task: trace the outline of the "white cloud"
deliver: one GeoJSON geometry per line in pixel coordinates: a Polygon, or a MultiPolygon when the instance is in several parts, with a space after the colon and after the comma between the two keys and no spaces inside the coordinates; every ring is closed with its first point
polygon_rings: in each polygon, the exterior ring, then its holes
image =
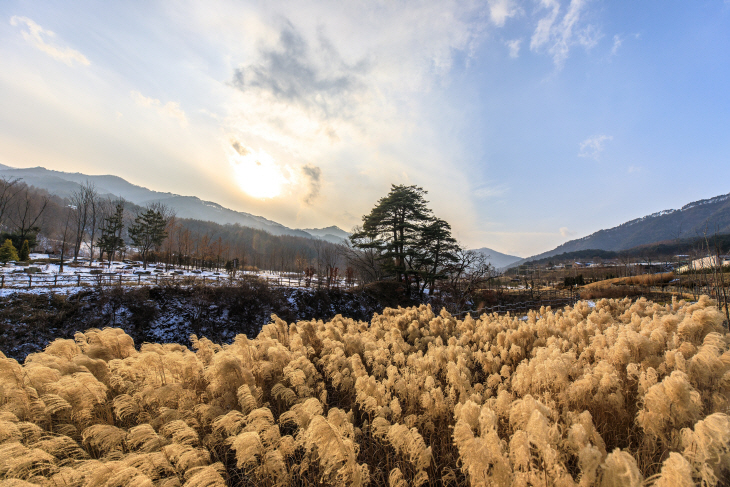
{"type": "Polygon", "coordinates": [[[579,144],[580,148],[578,155],[580,157],[590,158],[598,160],[601,153],[604,151],[606,142],[613,140],[613,137],[609,135],[596,135],[588,138],[579,144]]]}
{"type": "Polygon", "coordinates": [[[29,18],[25,17],[13,16],[10,20],[10,24],[15,27],[24,26],[28,29],[22,31],[23,38],[38,49],[52,57],[70,66],[75,62],[86,66],[90,65],[90,61],[81,53],[69,47],[60,46],[49,41],[55,38],[55,33],[49,30],[44,29],[29,18]]]}
{"type": "Polygon", "coordinates": [[[633,166],[633,165],[628,167],[627,172],[630,174],[641,172],[643,171],[643,168],[640,166],[633,166]]]}
{"type": "Polygon", "coordinates": [[[576,235],[576,232],[572,231],[571,231],[566,227],[561,227],[559,230],[560,235],[563,237],[567,238],[576,235]]]}
{"type": "Polygon", "coordinates": [[[520,10],[515,4],[514,0],[489,0],[489,11],[491,20],[497,27],[503,27],[507,19],[515,16],[519,14],[520,10]]]}
{"type": "Polygon", "coordinates": [[[509,56],[512,58],[517,58],[519,55],[520,48],[522,40],[520,39],[516,39],[514,40],[506,41],[505,43],[508,48],[509,52],[509,56]]]}
{"type": "Polygon", "coordinates": [[[168,102],[163,105],[161,101],[150,97],[146,97],[137,91],[132,91],[131,95],[136,104],[142,107],[156,109],[158,113],[166,117],[176,119],[183,128],[188,126],[188,122],[185,113],[180,107],[179,102],[168,102]]]}
{"type": "Polygon", "coordinates": [[[556,0],[541,0],[541,8],[549,10],[548,14],[539,20],[531,39],[530,49],[536,52],[546,50],[553,58],[554,63],[558,69],[562,68],[572,47],[578,45],[582,46],[586,49],[590,49],[595,46],[602,35],[597,27],[590,25],[581,26],[581,17],[587,0],[571,0],[564,16],[560,20],[561,4],[556,0]]]}

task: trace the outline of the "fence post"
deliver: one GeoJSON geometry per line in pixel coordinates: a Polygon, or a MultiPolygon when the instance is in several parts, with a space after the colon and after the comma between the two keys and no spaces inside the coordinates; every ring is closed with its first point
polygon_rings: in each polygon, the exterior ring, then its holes
{"type": "Polygon", "coordinates": [[[3,274],[0,279],[0,288],[4,288],[4,285],[5,275],[3,274]]]}
{"type": "Polygon", "coordinates": [[[29,290],[32,286],[32,275],[30,274],[28,274],[29,283],[28,284],[28,288],[29,290]]]}
{"type": "Polygon", "coordinates": [[[81,276],[79,275],[77,275],[77,278],[78,280],[77,284],[80,288],[81,282],[81,276]]]}
{"type": "Polygon", "coordinates": [[[57,287],[58,274],[55,274],[54,277],[54,287],[57,287]]]}

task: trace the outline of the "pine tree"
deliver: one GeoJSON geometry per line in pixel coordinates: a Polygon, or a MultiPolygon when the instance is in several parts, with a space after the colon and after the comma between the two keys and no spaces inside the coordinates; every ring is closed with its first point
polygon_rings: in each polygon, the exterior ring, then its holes
{"type": "Polygon", "coordinates": [[[4,243],[0,248],[0,261],[5,263],[9,261],[16,261],[20,260],[17,252],[10,239],[6,239],[4,243]]]}
{"type": "Polygon", "coordinates": [[[124,208],[122,203],[118,203],[114,214],[106,218],[102,227],[101,236],[97,244],[102,251],[107,253],[108,256],[109,268],[114,257],[115,252],[124,248],[124,241],[122,237],[124,208]]]}
{"type": "Polygon", "coordinates": [[[378,252],[382,267],[399,281],[410,282],[409,276],[414,277],[417,283],[431,284],[441,276],[440,270],[458,248],[456,242],[451,235],[451,230],[448,223],[433,216],[424,197],[427,192],[418,186],[392,185],[390,193],[379,201],[369,214],[364,216],[362,228],[350,237],[353,246],[361,250],[378,252]]]}
{"type": "Polygon", "coordinates": [[[160,246],[167,236],[165,229],[167,225],[167,220],[160,210],[156,210],[152,208],[148,208],[147,210],[137,216],[133,225],[129,227],[128,233],[134,244],[139,250],[142,255],[144,267],[146,270],[148,252],[154,247],[160,246]]]}
{"type": "Polygon", "coordinates": [[[420,251],[413,266],[421,271],[419,275],[424,280],[420,290],[422,292],[428,285],[433,293],[436,280],[443,279],[448,266],[457,260],[457,254],[459,246],[451,233],[450,223],[438,218],[432,218],[421,230],[419,245],[420,251]]]}
{"type": "Polygon", "coordinates": [[[24,240],[19,252],[19,260],[22,261],[29,261],[30,259],[30,251],[29,242],[26,238],[26,240],[24,240]]]}

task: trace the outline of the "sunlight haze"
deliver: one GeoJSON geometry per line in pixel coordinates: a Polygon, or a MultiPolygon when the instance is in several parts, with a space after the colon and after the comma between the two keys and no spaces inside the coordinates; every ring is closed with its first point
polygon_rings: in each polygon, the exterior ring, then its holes
{"type": "Polygon", "coordinates": [[[112,174],[154,190],[195,196],[297,228],[337,226],[349,231],[395,183],[422,186],[436,215],[450,222],[459,241],[470,248],[489,247],[512,255],[528,256],[643,215],[727,193],[730,114],[730,5],[727,1],[659,2],[558,1],[292,2],[215,1],[162,2],[8,1],[0,3],[0,164],[94,174],[112,174]]]}

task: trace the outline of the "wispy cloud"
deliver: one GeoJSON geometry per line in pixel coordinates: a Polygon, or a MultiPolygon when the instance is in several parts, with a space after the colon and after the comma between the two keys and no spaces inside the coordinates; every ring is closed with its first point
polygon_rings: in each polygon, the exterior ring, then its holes
{"type": "Polygon", "coordinates": [[[354,96],[365,87],[360,77],[367,71],[367,62],[363,60],[353,65],[345,63],[335,48],[324,36],[320,34],[317,48],[311,50],[308,42],[291,23],[287,23],[280,33],[278,43],[272,47],[267,46],[260,48],[257,61],[241,66],[234,71],[233,85],[241,91],[256,91],[288,104],[296,104],[306,109],[317,109],[326,117],[346,112],[354,96]]]}
{"type": "Polygon", "coordinates": [[[238,140],[233,139],[231,142],[231,146],[238,154],[242,156],[246,156],[250,154],[251,153],[250,149],[241,144],[238,140]]]}
{"type": "Polygon", "coordinates": [[[53,58],[70,66],[75,62],[85,66],[90,65],[90,61],[82,54],[78,51],[66,46],[61,46],[52,42],[56,35],[54,32],[44,29],[32,20],[26,17],[14,16],[10,19],[10,24],[15,27],[19,27],[23,28],[22,33],[23,38],[35,47],[53,58]]]}
{"type": "Polygon", "coordinates": [[[304,175],[308,185],[308,190],[303,200],[306,204],[311,205],[319,195],[321,184],[321,178],[322,172],[319,167],[308,164],[302,167],[302,172],[304,175]]]}
{"type": "Polygon", "coordinates": [[[172,118],[177,120],[183,128],[187,126],[188,122],[184,111],[180,107],[179,103],[175,102],[168,102],[164,104],[159,100],[150,97],[146,97],[137,91],[132,91],[131,95],[137,105],[148,108],[153,108],[157,110],[157,112],[166,117],[172,118]]]}
{"type": "Polygon", "coordinates": [[[479,199],[486,199],[499,197],[504,195],[508,193],[510,188],[505,184],[501,184],[497,185],[487,185],[480,187],[473,191],[474,196],[479,199]]]}
{"type": "Polygon", "coordinates": [[[571,0],[566,13],[561,19],[561,5],[558,0],[541,0],[541,7],[549,11],[543,18],[539,20],[531,39],[530,49],[536,52],[546,50],[553,58],[554,63],[558,70],[562,68],[572,47],[578,45],[590,49],[595,46],[602,35],[597,27],[590,25],[581,26],[581,17],[587,0],[571,0]]]}
{"type": "Polygon", "coordinates": [[[522,40],[520,39],[516,39],[514,40],[506,41],[505,43],[508,48],[509,52],[509,56],[512,58],[518,58],[522,40]]]}
{"type": "Polygon", "coordinates": [[[611,51],[611,55],[616,55],[623,42],[623,37],[617,34],[613,36],[613,45],[611,51]]]}
{"type": "Polygon", "coordinates": [[[579,157],[590,158],[597,160],[599,159],[601,153],[604,151],[606,142],[613,140],[613,136],[607,135],[595,135],[588,138],[579,144],[580,150],[578,154],[579,157]]]}
{"type": "Polygon", "coordinates": [[[568,227],[562,227],[558,230],[561,236],[566,238],[571,237],[576,235],[576,232],[572,231],[569,230],[568,227]]]}

